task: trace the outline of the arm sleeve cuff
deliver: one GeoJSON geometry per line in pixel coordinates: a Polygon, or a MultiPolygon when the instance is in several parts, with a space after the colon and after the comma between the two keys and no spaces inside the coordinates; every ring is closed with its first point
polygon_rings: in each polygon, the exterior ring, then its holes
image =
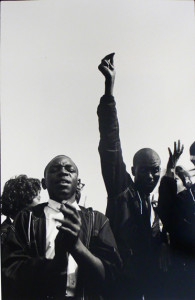
{"type": "Polygon", "coordinates": [[[104,104],[102,103],[106,104],[105,103],[109,104],[113,104],[111,103],[115,104],[114,96],[110,95],[103,95],[100,100],[100,104],[104,104]]]}

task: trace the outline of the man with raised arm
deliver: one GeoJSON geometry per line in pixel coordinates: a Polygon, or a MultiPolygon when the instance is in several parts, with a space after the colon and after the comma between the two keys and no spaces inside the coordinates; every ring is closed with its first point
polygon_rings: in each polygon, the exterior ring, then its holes
{"type": "Polygon", "coordinates": [[[134,299],[161,299],[158,296],[158,253],[160,242],[159,220],[151,204],[151,194],[155,187],[159,179],[160,173],[160,157],[155,151],[149,148],[140,149],[134,156],[133,161],[132,173],[134,177],[134,182],[126,169],[126,166],[123,160],[120,140],[119,135],[119,127],[115,100],[113,96],[113,91],[115,78],[114,53],[103,58],[98,68],[105,77],[105,94],[101,99],[98,108],[99,125],[100,135],[99,151],[100,155],[102,172],[108,196],[106,215],[109,219],[124,265],[123,273],[118,290],[118,299],[128,300],[134,299]]]}
{"type": "Polygon", "coordinates": [[[109,286],[115,278],[120,266],[120,258],[116,249],[115,241],[107,218],[102,214],[96,211],[79,206],[77,202],[80,191],[80,181],[78,178],[78,169],[74,162],[68,157],[64,155],[60,155],[53,158],[47,165],[44,172],[44,178],[42,181],[43,188],[48,190],[49,197],[49,201],[36,206],[31,210],[26,209],[19,214],[9,235],[8,239],[2,259],[2,267],[4,283],[11,293],[9,296],[4,295],[3,300],[24,300],[28,299],[37,300],[55,299],[56,300],[103,299],[102,295],[109,297],[109,286]]]}

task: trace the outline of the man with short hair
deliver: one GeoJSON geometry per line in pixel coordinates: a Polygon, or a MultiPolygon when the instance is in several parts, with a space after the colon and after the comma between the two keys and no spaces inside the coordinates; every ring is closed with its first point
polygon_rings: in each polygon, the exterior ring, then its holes
{"type": "Polygon", "coordinates": [[[114,82],[115,78],[114,58],[114,52],[102,59],[99,69],[105,77],[105,95],[101,98],[98,110],[100,137],[99,150],[101,161],[102,172],[108,196],[106,215],[108,216],[120,253],[124,263],[123,275],[118,290],[118,299],[128,300],[133,299],[160,299],[158,288],[158,253],[160,242],[159,220],[151,204],[151,194],[155,187],[160,177],[160,157],[155,151],[149,148],[140,149],[134,156],[133,161],[132,173],[134,177],[134,182],[126,169],[126,166],[123,160],[119,134],[119,127],[115,101],[113,95],[114,82]]]}
{"type": "Polygon", "coordinates": [[[12,295],[3,299],[30,299],[37,300],[54,299],[58,300],[63,299],[77,300],[82,299],[103,299],[101,296],[106,294],[109,298],[109,286],[115,278],[120,267],[120,258],[116,249],[115,241],[107,218],[102,214],[96,211],[79,206],[76,200],[78,191],[80,191],[80,181],[78,178],[78,169],[74,162],[68,157],[64,155],[59,155],[52,159],[45,168],[42,184],[43,188],[47,190],[50,198],[48,203],[43,203],[33,208],[32,211],[25,210],[19,214],[15,221],[14,227],[9,236],[3,257],[2,265],[4,282],[12,289],[12,295]]]}

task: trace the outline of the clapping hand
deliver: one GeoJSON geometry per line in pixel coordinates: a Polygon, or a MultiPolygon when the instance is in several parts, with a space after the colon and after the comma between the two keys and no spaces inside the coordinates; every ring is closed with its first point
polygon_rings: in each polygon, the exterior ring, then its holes
{"type": "Polygon", "coordinates": [[[77,210],[74,206],[69,203],[65,203],[67,204],[62,204],[60,210],[64,216],[65,217],[61,220],[62,219],[56,219],[56,221],[60,222],[61,226],[56,227],[59,231],[56,238],[55,243],[55,252],[57,256],[63,256],[66,251],[71,253],[71,252],[74,248],[75,247],[77,242],[78,242],[81,225],[81,220],[79,214],[77,210]]]}

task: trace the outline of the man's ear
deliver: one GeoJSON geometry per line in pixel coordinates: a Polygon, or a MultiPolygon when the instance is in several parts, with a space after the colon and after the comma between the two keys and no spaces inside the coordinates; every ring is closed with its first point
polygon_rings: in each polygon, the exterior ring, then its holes
{"type": "Polygon", "coordinates": [[[47,189],[45,179],[44,177],[41,181],[42,187],[43,189],[47,189]]]}
{"type": "Polygon", "coordinates": [[[77,188],[75,188],[79,191],[81,188],[81,179],[78,178],[77,181],[77,188]]]}
{"type": "Polygon", "coordinates": [[[77,183],[77,190],[82,190],[85,185],[85,184],[82,183],[80,178],[78,178],[77,183]]]}
{"type": "Polygon", "coordinates": [[[135,176],[135,168],[133,167],[131,167],[132,175],[135,176]]]}

